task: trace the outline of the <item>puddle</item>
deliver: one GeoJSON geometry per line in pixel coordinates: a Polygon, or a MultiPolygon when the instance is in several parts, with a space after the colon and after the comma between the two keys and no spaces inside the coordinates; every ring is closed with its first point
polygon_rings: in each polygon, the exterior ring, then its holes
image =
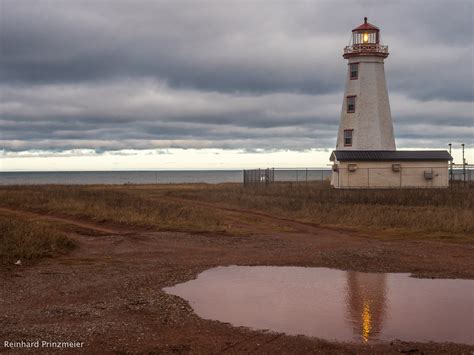
{"type": "Polygon", "coordinates": [[[199,317],[257,329],[264,329],[294,335],[303,335],[339,341],[363,342],[400,340],[425,342],[429,341],[474,344],[474,280],[426,279],[411,278],[408,274],[392,274],[349,272],[325,268],[283,267],[264,267],[230,266],[210,269],[198,275],[197,279],[163,289],[168,293],[186,299],[199,317]]]}

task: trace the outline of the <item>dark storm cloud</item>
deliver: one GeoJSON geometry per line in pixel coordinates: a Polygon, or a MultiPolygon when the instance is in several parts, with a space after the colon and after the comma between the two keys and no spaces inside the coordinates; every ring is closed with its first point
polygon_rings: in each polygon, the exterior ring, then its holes
{"type": "Polygon", "coordinates": [[[326,148],[334,146],[341,106],[346,64],[341,55],[342,49],[348,42],[351,29],[359,24],[365,15],[382,29],[382,37],[391,50],[386,66],[397,141],[414,146],[428,143],[440,147],[450,140],[468,140],[472,133],[473,95],[473,3],[469,1],[396,2],[392,1],[303,1],[299,2],[191,1],[41,1],[0,0],[0,148],[17,151],[33,149],[54,150],[88,148],[101,150],[162,148],[171,147],[191,148],[294,149],[326,148]]]}
{"type": "Polygon", "coordinates": [[[112,2],[96,1],[92,2],[8,1],[2,1],[1,41],[1,77],[2,81],[43,82],[71,82],[95,80],[113,77],[156,77],[175,86],[189,86],[205,90],[232,91],[298,91],[314,93],[332,92],[342,88],[343,74],[340,56],[342,47],[346,44],[351,28],[360,22],[363,13],[376,14],[375,21],[382,26],[384,39],[393,47],[395,64],[390,64],[388,72],[393,72],[392,88],[425,98],[472,99],[472,23],[472,3],[468,1],[447,1],[386,3],[372,2],[335,3],[319,2],[283,3],[267,2],[252,3],[238,1],[222,3],[189,1],[169,2],[116,1],[112,2]],[[445,79],[451,79],[447,88],[445,79]]]}
{"type": "Polygon", "coordinates": [[[205,95],[198,91],[182,91],[163,87],[157,88],[144,81],[129,90],[120,88],[131,83],[114,83],[114,89],[88,88],[82,95],[78,90],[62,88],[62,106],[58,105],[47,86],[43,86],[37,91],[26,89],[22,95],[15,89],[15,100],[33,102],[33,106],[12,106],[0,123],[3,127],[2,142],[9,150],[20,150],[28,146],[32,149],[72,149],[70,141],[83,142],[82,148],[90,147],[99,148],[111,147],[109,143],[99,144],[90,142],[99,139],[105,141],[127,141],[128,147],[137,149],[161,147],[160,141],[165,141],[173,147],[186,148],[200,146],[199,140],[206,142],[205,147],[232,148],[256,148],[263,147],[271,149],[276,140],[280,140],[279,148],[306,149],[316,146],[325,147],[332,140],[337,126],[334,114],[330,120],[311,106],[322,99],[316,97],[290,94],[282,94],[253,97],[214,93],[205,95]],[[111,96],[116,100],[113,111],[108,110],[111,104],[100,92],[115,93],[111,96]],[[182,107],[188,103],[194,104],[188,111],[182,107]],[[22,139],[26,144],[18,144],[22,139]],[[62,142],[59,146],[54,140],[62,142]],[[52,146],[45,146],[45,141],[52,146]],[[167,101],[171,98],[173,103],[167,101]]]}
{"type": "Polygon", "coordinates": [[[328,48],[329,43],[319,48],[310,48],[311,33],[299,38],[278,29],[283,16],[282,9],[277,8],[265,16],[276,15],[275,21],[265,25],[258,15],[272,9],[272,5],[252,5],[238,2],[225,4],[188,2],[164,3],[137,2],[91,3],[87,7],[80,4],[40,2],[36,3],[5,2],[2,17],[2,55],[0,78],[6,81],[35,83],[92,81],[114,77],[155,77],[177,87],[193,87],[206,90],[255,92],[295,90],[319,93],[337,89],[341,84],[333,80],[331,71],[320,71],[315,65],[325,57],[327,66],[330,62],[328,53],[336,48],[328,48]]]}

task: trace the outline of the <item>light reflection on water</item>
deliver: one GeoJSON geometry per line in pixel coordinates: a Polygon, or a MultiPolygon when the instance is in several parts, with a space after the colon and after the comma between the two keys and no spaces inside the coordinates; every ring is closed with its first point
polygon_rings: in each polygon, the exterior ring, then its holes
{"type": "Polygon", "coordinates": [[[383,273],[363,273],[351,272],[345,272],[347,281],[345,292],[345,299],[347,318],[351,323],[356,334],[360,334],[362,342],[367,342],[371,339],[375,338],[380,332],[385,318],[387,298],[386,292],[387,284],[387,275],[383,273]]]}
{"type": "Polygon", "coordinates": [[[299,334],[331,340],[363,342],[400,340],[411,341],[430,341],[474,344],[474,280],[448,280],[411,278],[408,274],[395,274],[348,272],[326,268],[229,266],[213,268],[202,273],[196,279],[164,289],[166,292],[186,299],[200,317],[258,329],[266,329],[293,335],[299,334]]]}

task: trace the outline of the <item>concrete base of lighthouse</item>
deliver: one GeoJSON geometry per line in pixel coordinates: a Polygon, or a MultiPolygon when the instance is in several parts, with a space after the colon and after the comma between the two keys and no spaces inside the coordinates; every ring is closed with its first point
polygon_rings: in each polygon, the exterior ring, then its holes
{"type": "Polygon", "coordinates": [[[406,188],[447,188],[449,184],[448,168],[451,157],[447,151],[333,151],[330,159],[333,163],[333,171],[330,184],[335,188],[342,189],[383,189],[406,188]]]}

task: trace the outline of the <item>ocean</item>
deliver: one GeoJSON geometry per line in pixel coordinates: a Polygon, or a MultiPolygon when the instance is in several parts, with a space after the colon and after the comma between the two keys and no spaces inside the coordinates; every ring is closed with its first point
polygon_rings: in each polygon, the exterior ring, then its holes
{"type": "Polygon", "coordinates": [[[92,184],[140,184],[171,183],[208,183],[212,184],[230,182],[242,182],[242,170],[229,170],[207,171],[203,170],[201,171],[97,171],[63,172],[0,172],[0,185],[33,184],[79,184],[83,185],[92,184]]]}
{"type": "MultiPolygon", "coordinates": [[[[152,184],[159,183],[163,184],[174,183],[206,183],[210,184],[243,182],[243,170],[180,170],[178,171],[94,171],[60,172],[0,172],[0,185],[62,184],[78,184],[82,185],[95,184],[152,184]]],[[[331,171],[326,169],[275,169],[275,181],[314,181],[326,179],[330,176],[331,171]]]]}

